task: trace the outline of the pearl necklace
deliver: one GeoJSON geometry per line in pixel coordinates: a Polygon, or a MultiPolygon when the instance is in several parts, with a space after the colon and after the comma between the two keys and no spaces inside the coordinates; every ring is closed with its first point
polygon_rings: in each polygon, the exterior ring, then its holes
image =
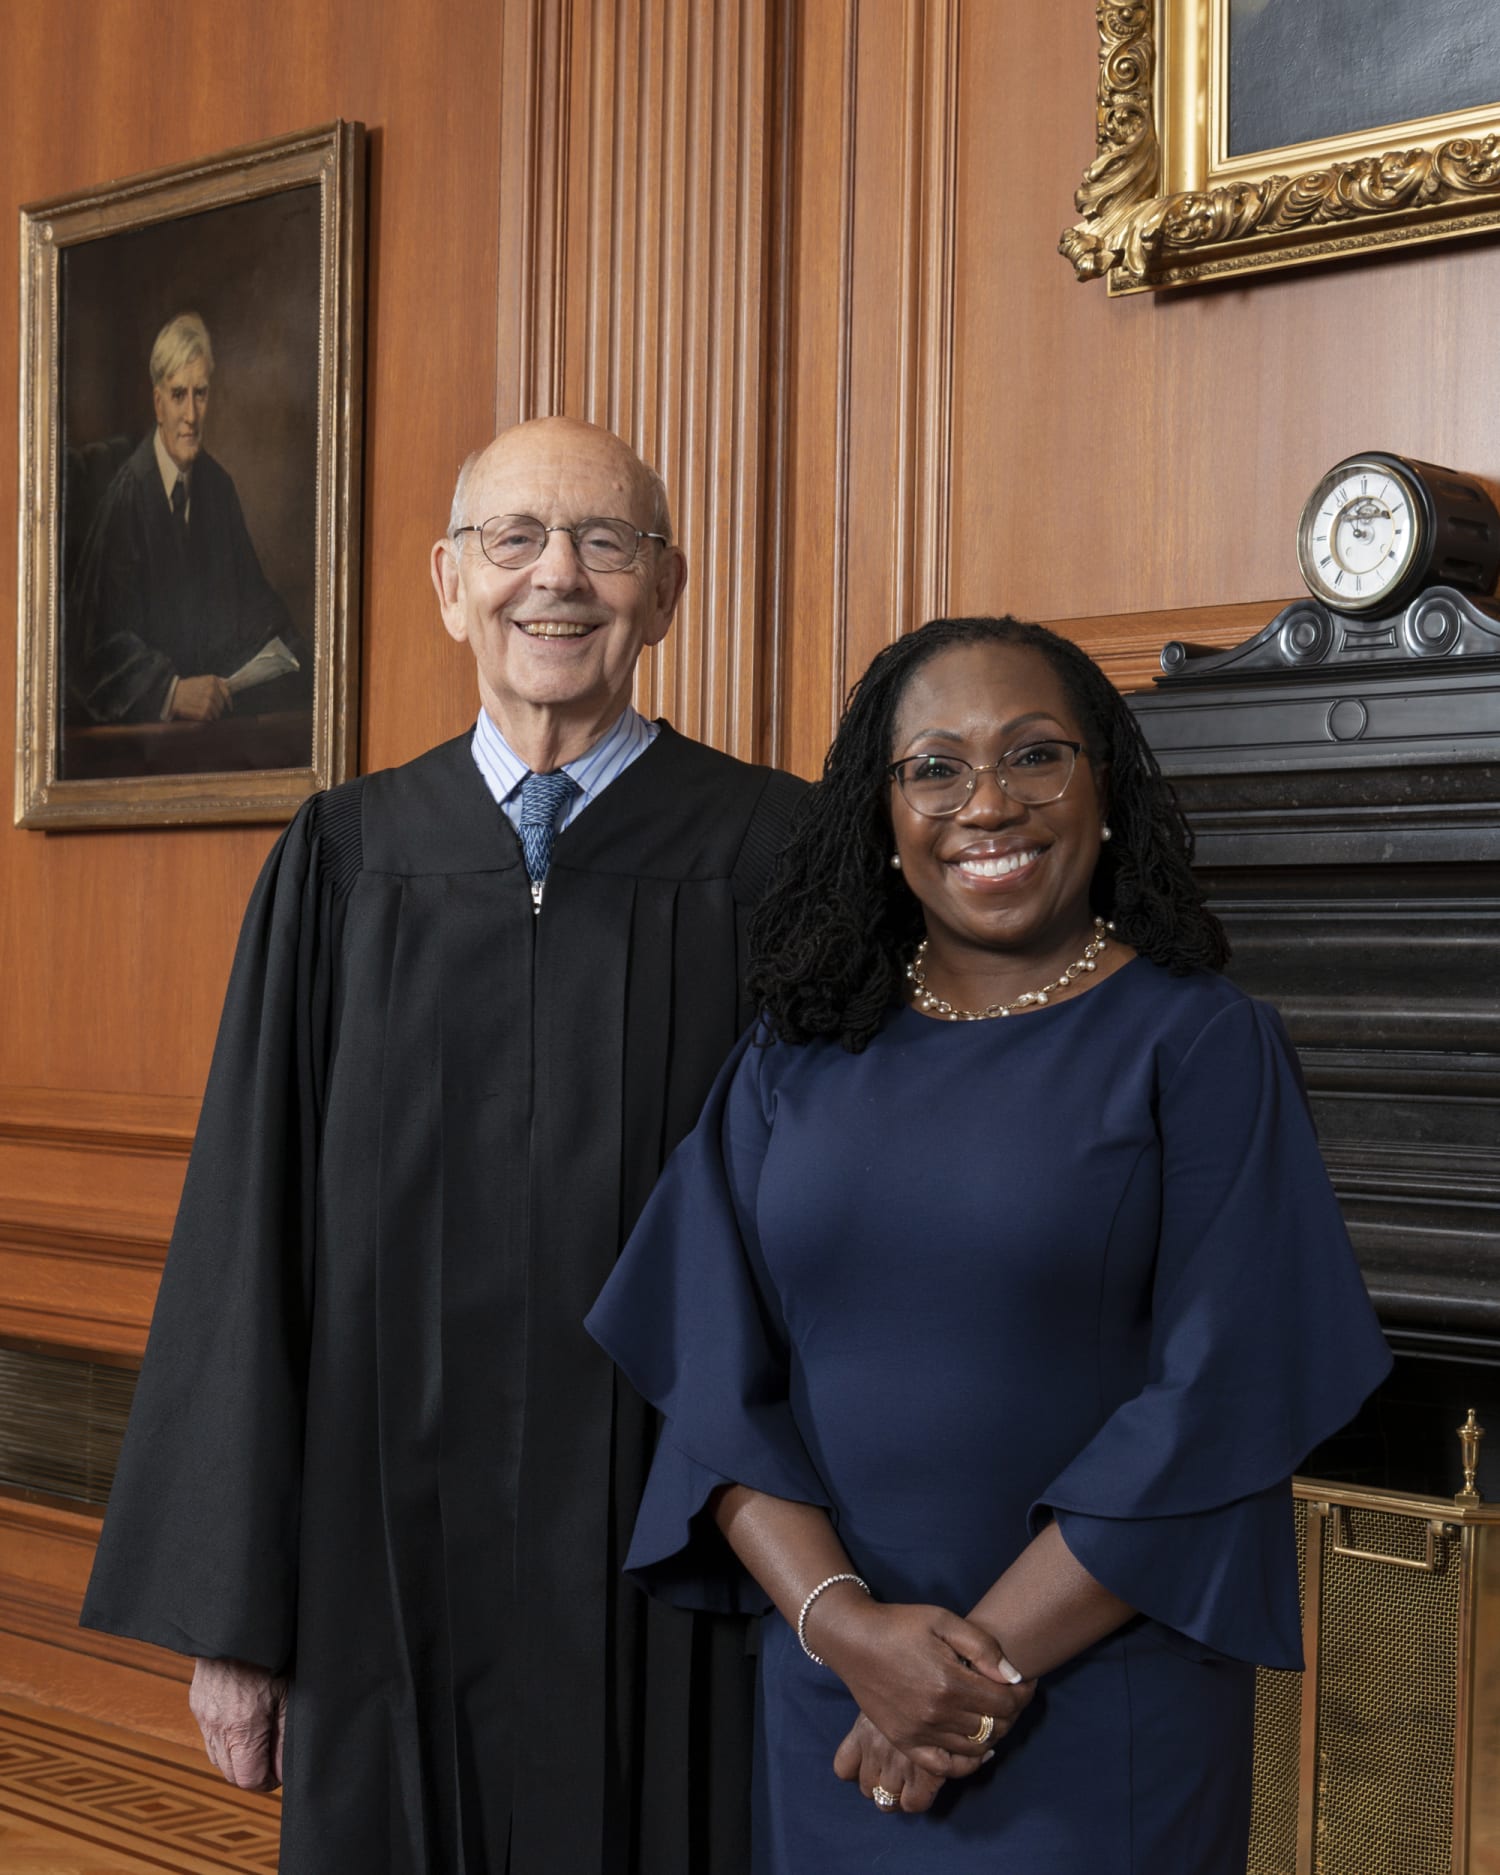
{"type": "Polygon", "coordinates": [[[915,989],[914,1003],[923,1013],[954,1021],[978,1021],[1009,1016],[1012,1012],[1034,1006],[1045,1006],[1053,993],[1067,988],[1082,974],[1095,972],[1097,958],[1107,947],[1107,933],[1113,926],[1097,916],[1094,920],[1094,933],[1082,957],[1075,961],[1056,979],[1038,990],[1026,992],[1011,1003],[994,1003],[979,1011],[959,1008],[939,997],[927,987],[924,964],[929,942],[924,936],[905,972],[915,989]]]}

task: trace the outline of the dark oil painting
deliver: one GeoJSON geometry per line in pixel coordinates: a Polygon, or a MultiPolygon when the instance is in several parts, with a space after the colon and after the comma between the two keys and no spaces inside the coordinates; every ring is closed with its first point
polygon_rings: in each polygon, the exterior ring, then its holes
{"type": "Polygon", "coordinates": [[[1327,138],[1354,136],[1389,124],[1393,129],[1428,117],[1500,103],[1500,0],[1228,0],[1228,156],[1238,157],[1327,138]]]}
{"type": "Polygon", "coordinates": [[[59,254],[60,465],[58,775],[66,781],[301,767],[312,763],[316,603],[320,292],[320,195],[312,183],[68,245],[59,254]]]}

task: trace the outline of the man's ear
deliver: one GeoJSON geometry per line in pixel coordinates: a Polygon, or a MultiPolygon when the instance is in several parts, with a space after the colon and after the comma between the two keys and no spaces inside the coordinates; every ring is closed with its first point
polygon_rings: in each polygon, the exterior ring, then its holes
{"type": "Polygon", "coordinates": [[[687,576],[687,560],[681,548],[673,543],[661,549],[655,574],[655,609],[651,624],[642,637],[644,644],[654,646],[665,637],[685,585],[687,576]]]}
{"type": "Polygon", "coordinates": [[[445,535],[434,544],[430,558],[431,579],[438,598],[444,627],[456,642],[465,642],[467,637],[466,625],[460,598],[461,555],[457,543],[445,535]]]}

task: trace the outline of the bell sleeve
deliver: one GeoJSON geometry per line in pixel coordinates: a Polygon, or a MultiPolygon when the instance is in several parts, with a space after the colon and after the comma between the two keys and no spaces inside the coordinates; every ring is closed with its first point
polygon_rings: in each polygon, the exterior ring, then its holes
{"type": "Polygon", "coordinates": [[[82,1615],[82,1625],[145,1640],[185,1654],[236,1658],[276,1671],[291,1663],[294,1644],[303,1428],[311,1308],[316,1130],[327,1014],[331,896],[320,880],[317,800],[304,807],[267,859],[243,922],[192,1153],[144,1360],[82,1615]]]}
{"type": "Polygon", "coordinates": [[[1039,1496],[1030,1513],[1034,1530],[1052,1514],[1071,1553],[1103,1586],[1193,1645],[1274,1668],[1301,1666],[1300,1622],[1289,1478],[1310,1450],[1344,1426],[1392,1366],[1319,1153],[1294,1051],[1274,1010],[1243,998],[1208,1021],[1160,1089],[1161,1211],[1146,1384],[1111,1413],[1094,1436],[1039,1496]]]}
{"type": "Polygon", "coordinates": [[[828,1500],[793,1419],[789,1401],[789,1345],[780,1307],[762,1261],[754,1220],[757,1187],[770,1136],[772,1109],[761,1084],[768,1052],[751,1034],[744,1037],[718,1077],[698,1124],[674,1153],[585,1326],[664,1421],[624,1568],[652,1594],[677,1606],[711,1612],[760,1613],[771,1606],[704,1512],[709,1496],[721,1485],[738,1482],[768,1495],[827,1506],[828,1500]]]}

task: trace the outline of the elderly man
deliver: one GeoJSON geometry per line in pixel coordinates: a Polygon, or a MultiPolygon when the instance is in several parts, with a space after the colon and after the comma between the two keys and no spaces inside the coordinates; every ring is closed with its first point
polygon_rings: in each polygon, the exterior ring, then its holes
{"type": "Polygon", "coordinates": [[[474,653],[482,707],[473,733],[308,802],[267,863],[244,928],[144,1370],[84,1618],[200,1657],[194,1698],[213,1757],[237,1783],[269,1783],[287,1675],[283,1875],[711,1875],[742,1860],[748,1677],[739,1630],[653,1607],[617,1579],[655,1429],[581,1325],[668,1152],[689,1127],[743,1020],[743,932],[801,784],[715,753],[637,715],[628,702],[638,656],[666,633],[686,574],[658,481],[615,436],[570,419],[543,419],[506,432],[465,469],[431,569],[446,630],[474,653]]]}
{"type": "Polygon", "coordinates": [[[295,669],[291,622],[285,606],[263,575],[231,476],[202,446],[215,358],[207,330],[197,313],[184,312],[169,321],[157,335],[149,360],[156,425],[115,474],[89,529],[68,603],[66,679],[71,712],[82,720],[98,722],[210,721],[232,708],[230,679],[269,644],[279,640],[287,656],[273,656],[265,668],[272,675],[295,669]]]}

